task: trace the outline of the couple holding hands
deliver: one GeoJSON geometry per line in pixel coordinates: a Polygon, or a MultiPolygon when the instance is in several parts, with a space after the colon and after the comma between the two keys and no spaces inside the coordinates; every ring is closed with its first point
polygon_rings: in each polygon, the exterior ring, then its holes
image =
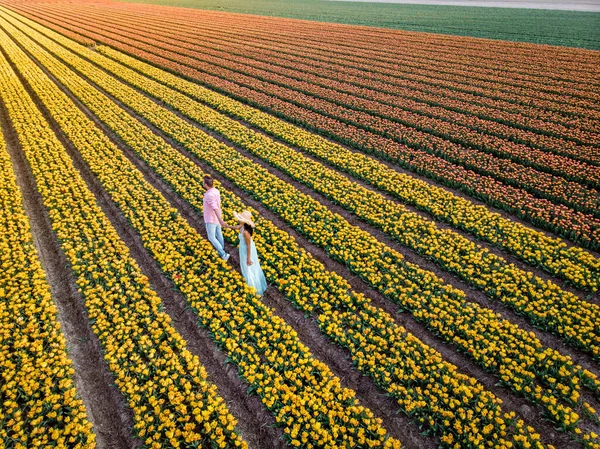
{"type": "Polygon", "coordinates": [[[203,179],[203,185],[206,191],[203,198],[204,218],[208,239],[215,248],[222,259],[226,261],[231,257],[224,249],[224,241],[222,233],[222,227],[239,230],[239,255],[241,272],[248,285],[255,288],[259,296],[263,294],[267,287],[266,279],[260,265],[255,245],[252,237],[255,226],[250,212],[246,210],[241,213],[234,212],[234,216],[238,221],[238,225],[229,225],[223,221],[222,216],[220,193],[214,186],[214,179],[206,174],[203,179]]]}

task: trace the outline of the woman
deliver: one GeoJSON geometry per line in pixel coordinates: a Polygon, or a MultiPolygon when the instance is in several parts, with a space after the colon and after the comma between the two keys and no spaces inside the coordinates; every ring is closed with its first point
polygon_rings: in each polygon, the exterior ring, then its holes
{"type": "Polygon", "coordinates": [[[239,214],[234,212],[234,216],[240,223],[236,226],[231,226],[231,228],[240,230],[239,239],[240,243],[239,248],[240,265],[241,271],[248,285],[255,288],[259,296],[262,296],[267,287],[266,279],[260,265],[255,245],[252,236],[255,225],[252,220],[252,216],[250,212],[246,210],[239,214]]]}

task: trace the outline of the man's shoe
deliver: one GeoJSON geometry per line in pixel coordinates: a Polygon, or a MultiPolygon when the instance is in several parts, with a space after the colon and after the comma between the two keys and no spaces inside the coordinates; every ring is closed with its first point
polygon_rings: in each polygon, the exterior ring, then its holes
{"type": "Polygon", "coordinates": [[[226,253],[225,256],[224,256],[221,258],[225,261],[228,261],[229,257],[230,259],[230,254],[226,253]]]}

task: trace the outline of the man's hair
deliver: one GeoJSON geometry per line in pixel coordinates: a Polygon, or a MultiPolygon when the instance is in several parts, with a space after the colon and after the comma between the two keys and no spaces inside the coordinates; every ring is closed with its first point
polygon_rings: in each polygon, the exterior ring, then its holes
{"type": "Polygon", "coordinates": [[[209,175],[204,175],[203,179],[205,184],[209,187],[213,187],[213,178],[209,175]]]}

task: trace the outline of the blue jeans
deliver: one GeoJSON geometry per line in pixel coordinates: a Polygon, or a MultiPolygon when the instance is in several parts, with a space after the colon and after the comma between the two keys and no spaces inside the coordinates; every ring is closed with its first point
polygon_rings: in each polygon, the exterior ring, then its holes
{"type": "Polygon", "coordinates": [[[210,243],[214,246],[218,253],[221,258],[225,257],[226,253],[224,249],[224,241],[222,233],[222,229],[220,224],[212,223],[205,223],[206,229],[210,243]]]}

